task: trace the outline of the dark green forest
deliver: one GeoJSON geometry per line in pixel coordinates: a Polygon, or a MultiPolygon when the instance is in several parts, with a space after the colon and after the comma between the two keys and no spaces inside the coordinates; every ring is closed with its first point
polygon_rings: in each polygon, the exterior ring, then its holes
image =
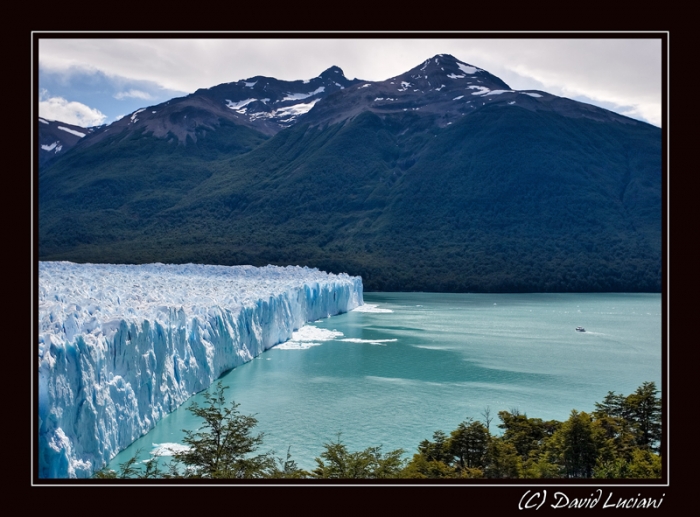
{"type": "Polygon", "coordinates": [[[382,116],[366,112],[344,122],[322,128],[300,123],[269,138],[251,129],[224,123],[215,131],[198,129],[197,141],[181,145],[174,139],[157,139],[143,132],[115,135],[87,148],[75,148],[39,175],[39,259],[105,263],[201,263],[231,265],[299,265],[362,276],[367,291],[494,292],[661,292],[662,176],[660,129],[643,123],[608,123],[509,106],[485,106],[447,127],[436,127],[434,117],[409,112],[382,116]]]}
{"type": "Polygon", "coordinates": [[[256,418],[240,414],[234,402],[227,407],[221,382],[205,396],[206,405],[193,404],[187,409],[203,421],[198,431],[187,431],[183,442],[190,450],[177,453],[168,465],[163,466],[156,460],[137,465],[135,457],[123,464],[118,472],[104,468],[94,476],[99,479],[310,479],[411,479],[415,480],[534,479],[660,479],[662,475],[663,430],[661,401],[655,383],[647,381],[627,396],[611,392],[589,413],[572,410],[567,421],[543,421],[515,410],[498,412],[497,422],[488,407],[484,409],[481,420],[467,418],[449,433],[439,430],[434,432],[432,438],[421,441],[412,457],[407,460],[403,449],[383,452],[381,446],[372,446],[360,451],[349,451],[340,436],[324,444],[324,451],[315,460],[316,468],[310,471],[300,470],[289,451],[284,459],[271,452],[258,452],[264,440],[263,434],[255,434],[256,418]]]}

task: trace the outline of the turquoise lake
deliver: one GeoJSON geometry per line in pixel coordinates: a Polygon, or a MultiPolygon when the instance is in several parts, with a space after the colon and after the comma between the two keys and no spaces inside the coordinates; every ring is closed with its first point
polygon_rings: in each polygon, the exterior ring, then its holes
{"type": "MultiPolygon", "coordinates": [[[[242,414],[253,415],[258,419],[257,431],[265,434],[260,453],[271,449],[284,458],[288,448],[299,467],[312,469],[326,442],[334,441],[338,434],[351,451],[381,444],[384,451],[403,448],[409,458],[423,439],[430,439],[436,429],[448,433],[467,417],[483,420],[484,408],[491,408],[491,433],[498,433],[498,411],[516,409],[534,418],[566,420],[572,409],[589,412],[610,391],[628,395],[645,381],[653,381],[661,388],[662,313],[661,294],[487,294],[365,293],[364,300],[370,312],[356,311],[311,323],[304,341],[272,349],[222,377],[228,399],[236,401],[242,414]],[[587,332],[575,332],[580,325],[587,332]]],[[[204,402],[200,393],[158,423],[156,427],[114,458],[108,467],[116,469],[139,449],[144,460],[161,444],[178,444],[184,435],[182,429],[196,429],[200,422],[185,409],[194,401],[204,402]]]]}

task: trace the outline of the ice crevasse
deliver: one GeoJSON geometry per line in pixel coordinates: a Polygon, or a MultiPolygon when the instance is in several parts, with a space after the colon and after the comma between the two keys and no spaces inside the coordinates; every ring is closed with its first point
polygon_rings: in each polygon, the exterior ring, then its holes
{"type": "Polygon", "coordinates": [[[150,264],[144,265],[78,264],[67,262],[39,262],[39,328],[38,453],[40,478],[79,478],[88,477],[195,393],[206,388],[225,372],[248,361],[275,345],[288,340],[306,322],[349,311],[363,304],[362,278],[294,266],[276,267],[181,265],[150,264]]]}

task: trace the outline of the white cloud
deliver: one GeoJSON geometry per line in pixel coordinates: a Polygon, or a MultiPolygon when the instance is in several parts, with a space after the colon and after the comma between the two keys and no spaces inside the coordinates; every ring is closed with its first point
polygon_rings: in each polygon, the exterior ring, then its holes
{"type": "Polygon", "coordinates": [[[146,100],[150,100],[154,98],[149,94],[149,93],[134,89],[130,89],[132,90],[119,92],[113,96],[118,100],[121,100],[125,98],[134,98],[146,100]]]}
{"type": "Polygon", "coordinates": [[[61,97],[49,97],[51,98],[42,99],[39,104],[39,115],[44,118],[51,120],[59,121],[78,126],[85,127],[100,125],[106,120],[107,116],[99,111],[79,102],[69,101],[61,97]]]}

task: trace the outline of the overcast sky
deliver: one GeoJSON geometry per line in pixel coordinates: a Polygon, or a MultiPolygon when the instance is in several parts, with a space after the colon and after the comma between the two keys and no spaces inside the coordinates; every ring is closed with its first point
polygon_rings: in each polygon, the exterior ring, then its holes
{"type": "Polygon", "coordinates": [[[486,70],[502,79],[513,89],[535,89],[593,104],[659,126],[661,122],[661,39],[581,39],[573,38],[543,39],[525,35],[522,39],[473,38],[467,34],[461,39],[446,39],[433,36],[427,39],[357,38],[318,39],[314,38],[266,39],[235,36],[228,39],[59,39],[51,37],[39,39],[39,116],[82,126],[110,123],[136,110],[222,83],[263,75],[288,80],[311,79],[335,64],[343,69],[346,77],[373,81],[387,79],[407,71],[435,54],[451,54],[462,61],[486,70]]]}

